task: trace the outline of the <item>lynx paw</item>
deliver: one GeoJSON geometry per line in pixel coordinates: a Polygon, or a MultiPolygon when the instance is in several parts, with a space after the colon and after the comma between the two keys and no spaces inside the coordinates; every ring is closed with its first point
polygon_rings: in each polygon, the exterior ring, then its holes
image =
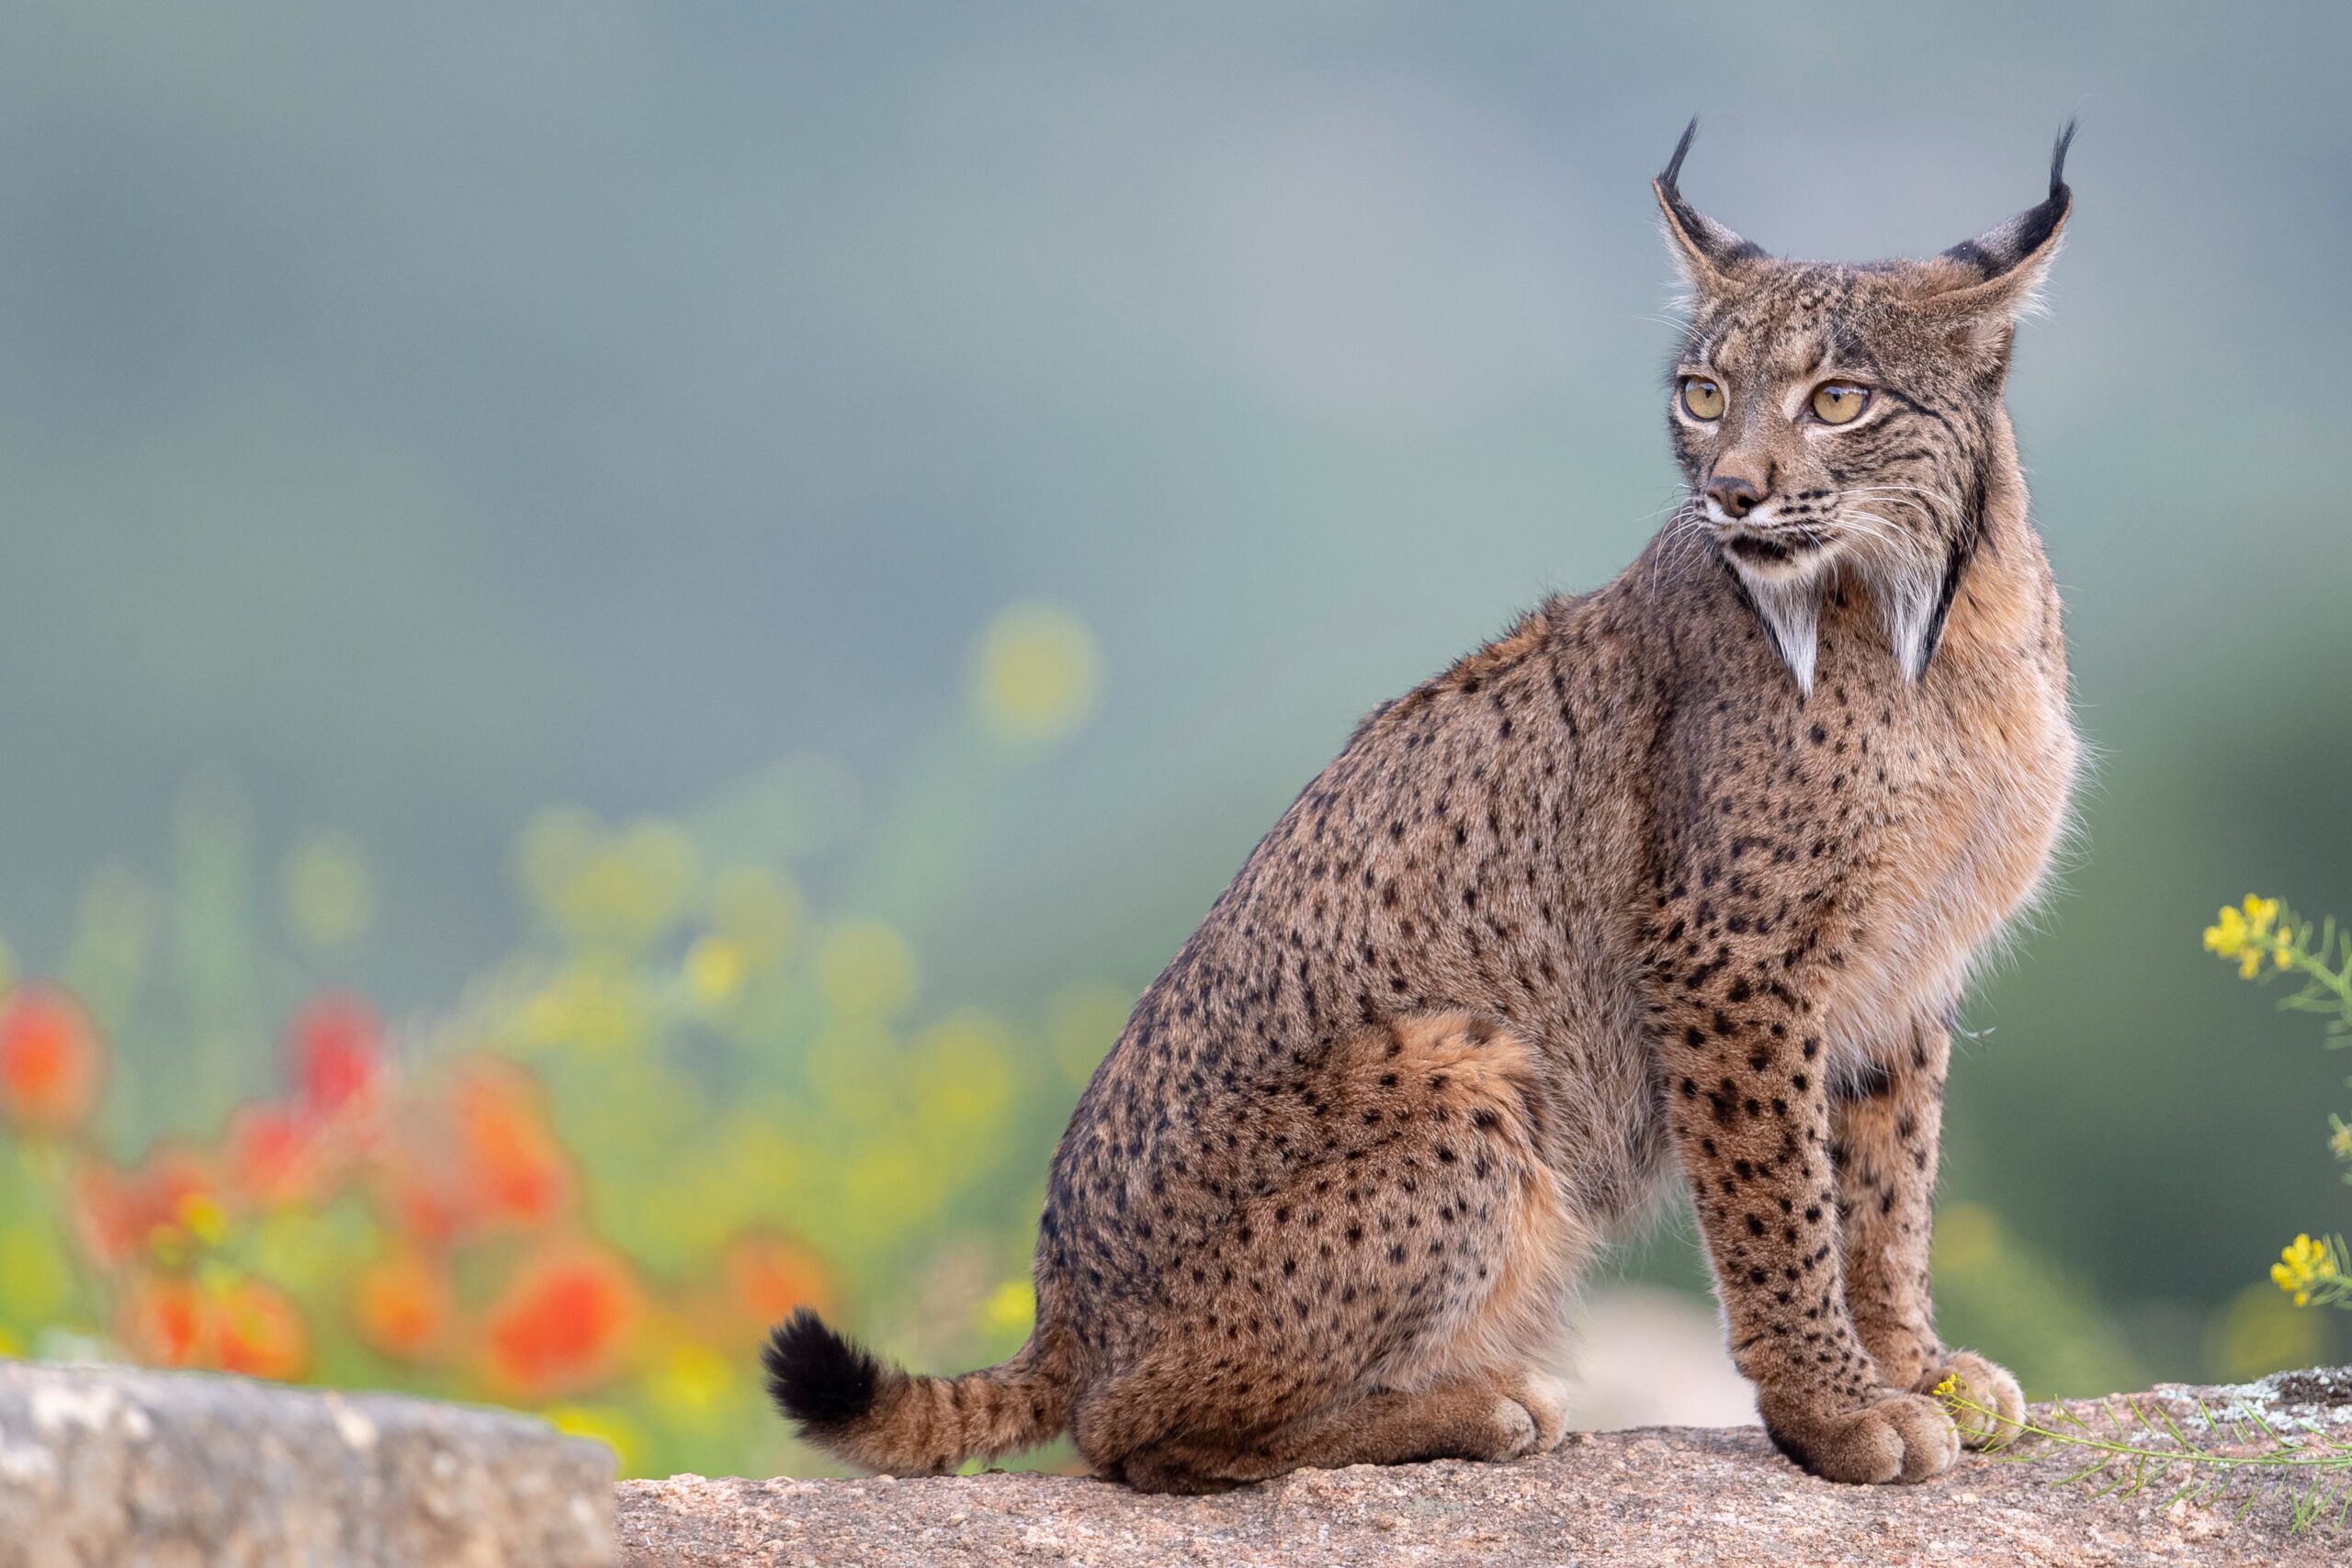
{"type": "Polygon", "coordinates": [[[1564,1436],[1568,1391],[1566,1382],[1547,1373],[1529,1373],[1514,1396],[1531,1417],[1534,1430],[1532,1440],[1522,1452],[1528,1454],[1546,1453],[1557,1446],[1564,1436]]]}
{"type": "Polygon", "coordinates": [[[1776,1412],[1766,1403],[1766,1428],[1777,1447],[1803,1468],[1823,1479],[1849,1483],[1915,1483],[1943,1473],[1958,1460],[1961,1440],[1951,1416],[1932,1397],[1889,1390],[1873,1404],[1828,1416],[1776,1412]]]}
{"type": "Polygon", "coordinates": [[[2026,1407],[2018,1382],[2007,1370],[1969,1350],[1946,1351],[1939,1364],[1922,1376],[1917,1387],[1920,1393],[1933,1394],[1948,1377],[1954,1381],[1954,1391],[1961,1398],[1999,1416],[1998,1421],[1981,1411],[1962,1408],[1951,1411],[1963,1443],[1973,1450],[1996,1445],[2015,1434],[2015,1423],[2022,1418],[2026,1407]]]}
{"type": "Polygon", "coordinates": [[[1497,1461],[1506,1461],[1526,1456],[1536,1450],[1539,1434],[1533,1414],[1517,1399],[1505,1396],[1496,1399],[1491,1417],[1492,1434],[1485,1458],[1497,1461]]]}

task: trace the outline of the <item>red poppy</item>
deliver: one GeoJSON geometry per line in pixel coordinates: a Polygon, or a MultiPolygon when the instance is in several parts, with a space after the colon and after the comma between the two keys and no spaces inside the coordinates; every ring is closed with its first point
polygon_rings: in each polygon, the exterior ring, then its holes
{"type": "Polygon", "coordinates": [[[244,1105],[232,1113],[225,1130],[223,1156],[228,1186],[247,1201],[264,1207],[295,1204],[321,1195],[328,1176],[328,1142],[315,1123],[291,1108],[269,1101],[244,1105]]]}
{"type": "Polygon", "coordinates": [[[375,1089],[382,1069],[384,1029],[379,1016],[366,999],[347,990],[318,995],[296,1014],[288,1030],[301,1107],[318,1116],[329,1116],[366,1101],[375,1089]]]}
{"type": "Polygon", "coordinates": [[[582,1248],[550,1254],[524,1266],[491,1311],[488,1332],[491,1370],[499,1384],[532,1398],[584,1388],[612,1375],[625,1348],[639,1311],[638,1292],[625,1266],[609,1253],[582,1248]]]}
{"type": "Polygon", "coordinates": [[[62,987],[35,981],[15,987],[0,1003],[0,1114],[22,1131],[70,1133],[85,1121],[96,1104],[106,1072],[106,1048],[94,1021],[80,1002],[62,987]]]}

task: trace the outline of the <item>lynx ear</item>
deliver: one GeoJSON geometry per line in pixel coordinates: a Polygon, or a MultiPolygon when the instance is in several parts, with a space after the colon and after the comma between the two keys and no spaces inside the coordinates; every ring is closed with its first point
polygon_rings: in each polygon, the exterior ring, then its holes
{"type": "Polygon", "coordinates": [[[1691,287],[1703,292],[1721,286],[1731,268],[1741,261],[1763,255],[1762,249],[1688,205],[1679,191],[1679,174],[1697,130],[1695,115],[1685,130],[1664,172],[1654,182],[1654,190],[1663,214],[1668,235],[1674,247],[1679,265],[1691,287]]]}
{"type": "Polygon", "coordinates": [[[2071,120],[2056,139],[2052,160],[2049,192],[2043,201],[1974,238],[1951,247],[1928,265],[1931,303],[1939,312],[1977,317],[2004,329],[2032,305],[2040,284],[2057,251],[2072,206],[2072,194],[2064,178],[2064,163],[2075,129],[2071,120]]]}

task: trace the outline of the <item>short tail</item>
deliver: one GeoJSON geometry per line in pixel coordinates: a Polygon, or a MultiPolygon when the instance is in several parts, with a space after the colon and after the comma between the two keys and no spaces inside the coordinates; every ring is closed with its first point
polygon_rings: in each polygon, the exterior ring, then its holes
{"type": "Polygon", "coordinates": [[[992,1457],[1037,1445],[1062,1430],[1068,1413],[1067,1385],[1035,1337],[1011,1361],[951,1379],[912,1375],[885,1363],[825,1325],[814,1311],[803,1306],[773,1331],[763,1356],[770,1396],[804,1438],[854,1465],[889,1474],[946,1473],[971,1457],[992,1457]]]}

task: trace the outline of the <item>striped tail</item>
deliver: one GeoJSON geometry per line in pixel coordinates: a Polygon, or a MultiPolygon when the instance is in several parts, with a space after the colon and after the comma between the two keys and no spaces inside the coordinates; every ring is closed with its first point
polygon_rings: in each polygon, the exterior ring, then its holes
{"type": "Polygon", "coordinates": [[[771,1397],[803,1438],[852,1464],[888,1474],[947,1473],[971,1457],[990,1458],[1039,1444],[1060,1431],[1068,1417],[1067,1387],[1035,1337],[1008,1362],[951,1379],[912,1375],[885,1363],[827,1326],[812,1310],[802,1306],[773,1331],[763,1356],[771,1397]]]}

